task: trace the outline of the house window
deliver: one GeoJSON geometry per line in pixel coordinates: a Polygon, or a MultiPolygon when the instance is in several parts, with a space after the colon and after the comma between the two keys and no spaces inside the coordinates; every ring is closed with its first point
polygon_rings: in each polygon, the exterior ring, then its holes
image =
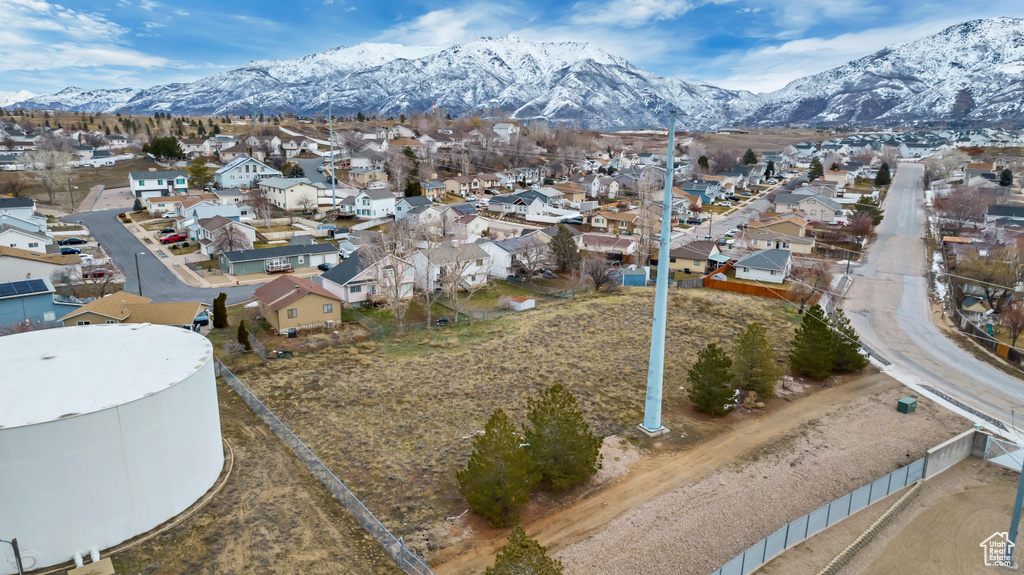
{"type": "Polygon", "coordinates": [[[116,320],[106,320],[105,324],[115,324],[117,323],[116,320]]]}
{"type": "Polygon", "coordinates": [[[743,272],[745,273],[749,272],[749,268],[747,267],[743,267],[743,272]]]}
{"type": "Polygon", "coordinates": [[[38,242],[30,242],[28,245],[29,248],[34,248],[39,246],[38,242]]]}
{"type": "Polygon", "coordinates": [[[139,186],[143,186],[145,185],[145,181],[143,180],[139,180],[138,183],[139,186]]]}
{"type": "Polygon", "coordinates": [[[770,275],[774,276],[777,273],[776,270],[770,270],[770,275]]]}
{"type": "Polygon", "coordinates": [[[297,312],[297,308],[292,308],[287,310],[287,316],[289,319],[293,319],[297,318],[298,313],[297,312]]]}
{"type": "Polygon", "coordinates": [[[375,287],[376,286],[371,285],[369,287],[368,285],[367,294],[370,295],[375,295],[376,292],[375,287]]]}
{"type": "Polygon", "coordinates": [[[478,267],[482,267],[483,263],[483,259],[479,259],[477,260],[476,261],[476,266],[478,267]]]}
{"type": "Polygon", "coordinates": [[[55,319],[55,312],[50,311],[48,312],[44,312],[43,317],[44,321],[54,321],[55,319]]]}
{"type": "Polygon", "coordinates": [[[362,286],[350,286],[349,291],[353,294],[362,292],[362,286]]]}
{"type": "Polygon", "coordinates": [[[91,325],[91,322],[89,321],[79,321],[75,324],[79,326],[87,325],[91,325]]]}
{"type": "Polygon", "coordinates": [[[333,304],[324,304],[323,307],[323,313],[325,314],[329,314],[333,312],[333,304]]]}

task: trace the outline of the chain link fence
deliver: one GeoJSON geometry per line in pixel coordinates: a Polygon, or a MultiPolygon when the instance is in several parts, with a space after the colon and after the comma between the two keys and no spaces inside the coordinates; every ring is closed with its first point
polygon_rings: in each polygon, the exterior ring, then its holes
{"type": "Polygon", "coordinates": [[[408,574],[425,575],[434,573],[424,561],[405,546],[403,540],[394,536],[298,437],[268,408],[225,366],[218,360],[215,365],[218,373],[242,399],[298,457],[307,467],[332,493],[355,518],[366,531],[379,542],[391,558],[408,574]]]}

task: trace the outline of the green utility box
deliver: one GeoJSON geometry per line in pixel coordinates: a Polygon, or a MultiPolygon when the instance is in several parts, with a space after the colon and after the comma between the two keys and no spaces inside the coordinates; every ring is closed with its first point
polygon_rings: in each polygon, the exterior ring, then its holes
{"type": "Polygon", "coordinates": [[[917,400],[913,398],[909,397],[905,397],[898,401],[897,409],[900,413],[909,414],[914,412],[916,408],[917,400]]]}

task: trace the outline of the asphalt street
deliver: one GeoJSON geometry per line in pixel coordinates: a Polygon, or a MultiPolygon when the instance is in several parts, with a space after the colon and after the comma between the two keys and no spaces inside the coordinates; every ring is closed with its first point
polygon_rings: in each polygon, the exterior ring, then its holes
{"type": "Polygon", "coordinates": [[[88,227],[90,234],[99,243],[126,278],[125,290],[134,293],[138,293],[135,254],[139,254],[138,265],[142,280],[142,295],[159,302],[199,301],[212,304],[213,299],[221,292],[227,293],[229,304],[244,301],[250,298],[258,285],[211,289],[195,287],[182,282],[144,244],[117,221],[118,210],[105,210],[70,215],[61,219],[68,222],[79,222],[88,227]]]}
{"type": "Polygon", "coordinates": [[[315,158],[301,159],[297,158],[292,160],[302,167],[306,177],[313,183],[323,183],[329,186],[329,182],[325,176],[317,171],[317,168],[323,165],[323,158],[315,158]]]}
{"type": "Polygon", "coordinates": [[[1024,382],[985,363],[947,338],[932,320],[932,311],[927,292],[928,288],[926,254],[924,242],[926,222],[923,207],[923,166],[915,163],[901,163],[885,200],[885,217],[876,230],[877,240],[868,250],[867,262],[853,272],[854,282],[843,304],[852,323],[865,343],[919,383],[928,385],[985,414],[1011,425],[1011,409],[1016,409],[1015,425],[1022,426],[1021,408],[1024,404],[1024,382]]]}

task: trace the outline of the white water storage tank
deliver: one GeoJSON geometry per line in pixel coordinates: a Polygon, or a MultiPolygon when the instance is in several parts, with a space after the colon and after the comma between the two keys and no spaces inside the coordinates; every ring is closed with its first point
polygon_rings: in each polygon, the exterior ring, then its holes
{"type": "MultiPolygon", "coordinates": [[[[188,508],[215,483],[224,463],[211,343],[206,338],[185,329],[145,324],[75,326],[0,337],[0,539],[17,538],[29,569],[67,562],[77,552],[87,555],[91,548],[105,549],[156,527],[188,508]]],[[[7,560],[9,549],[0,549],[0,574],[17,572],[7,560]]]]}

